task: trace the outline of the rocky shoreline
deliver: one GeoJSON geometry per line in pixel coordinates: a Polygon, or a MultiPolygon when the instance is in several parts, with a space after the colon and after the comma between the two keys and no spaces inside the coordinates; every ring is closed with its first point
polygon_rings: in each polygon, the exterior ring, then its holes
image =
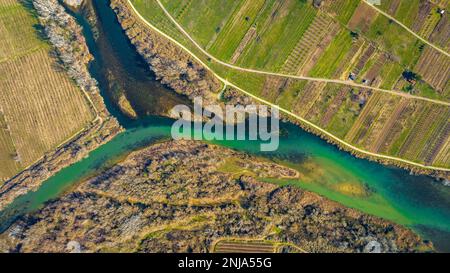
{"type": "Polygon", "coordinates": [[[34,0],[33,4],[38,14],[40,22],[44,28],[47,36],[56,53],[60,62],[68,74],[85,93],[94,113],[97,117],[75,137],[62,144],[54,151],[47,154],[37,162],[23,171],[8,180],[0,186],[0,210],[10,203],[19,196],[25,194],[31,190],[36,190],[43,182],[63,168],[80,160],[93,150],[110,140],[123,130],[115,118],[107,110],[98,88],[96,80],[91,77],[87,67],[92,58],[81,30],[74,18],[69,15],[57,0],[34,0]]]}
{"type": "MultiPolygon", "coordinates": [[[[118,19],[130,40],[135,45],[137,50],[145,59],[149,64],[151,68],[163,83],[168,84],[177,92],[187,95],[191,98],[195,96],[203,96],[205,103],[213,103],[217,104],[217,91],[220,84],[209,71],[203,68],[188,54],[180,48],[151,29],[143,24],[134,14],[125,0],[111,0],[111,6],[117,14],[118,19]],[[180,80],[184,74],[182,73],[190,63],[195,63],[195,71],[203,71],[207,75],[204,79],[211,84],[201,85],[196,84],[190,86],[188,81],[180,80]],[[201,87],[196,91],[191,89],[192,86],[196,86],[201,87]],[[210,88],[203,88],[206,86],[210,88]]],[[[295,124],[307,131],[319,136],[331,144],[336,145],[340,149],[350,153],[356,157],[374,161],[386,165],[393,165],[408,170],[413,174],[424,174],[436,177],[437,181],[442,182],[450,179],[450,173],[443,171],[422,168],[409,164],[393,160],[377,158],[354,150],[348,147],[315,129],[284,113],[279,113],[284,120],[295,124]]],[[[253,103],[260,104],[248,96],[236,90],[230,89],[223,95],[228,101],[228,103],[238,103],[242,104],[253,103]]]]}
{"type": "Polygon", "coordinates": [[[81,183],[69,192],[57,199],[48,203],[39,211],[22,217],[0,236],[0,250],[10,252],[211,252],[215,241],[227,238],[239,238],[245,240],[260,238],[280,243],[293,244],[309,252],[415,252],[432,251],[432,246],[408,229],[376,217],[370,216],[328,200],[316,194],[291,186],[282,187],[259,181],[265,178],[295,178],[299,174],[295,170],[228,149],[193,141],[170,141],[153,145],[131,154],[120,163],[81,183]],[[233,158],[233,165],[228,160],[233,158]]]}

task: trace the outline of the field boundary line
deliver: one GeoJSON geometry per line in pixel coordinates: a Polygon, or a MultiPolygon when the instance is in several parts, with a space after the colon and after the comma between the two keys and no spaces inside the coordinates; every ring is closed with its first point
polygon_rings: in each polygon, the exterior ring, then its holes
{"type": "Polygon", "coordinates": [[[127,0],[128,3],[137,16],[148,26],[161,35],[165,37],[177,45],[188,53],[208,70],[223,83],[234,88],[251,97],[263,103],[271,106],[279,110],[284,113],[297,119],[308,125],[347,147],[360,153],[382,159],[386,159],[404,163],[421,168],[439,171],[450,172],[450,168],[437,167],[424,165],[419,163],[397,157],[374,153],[358,148],[316,125],[293,113],[276,105],[254,95],[249,92],[244,90],[218,75],[206,64],[198,57],[183,45],[170,36],[160,30],[149,22],[139,13],[131,2],[131,0],[127,0]]]}
{"type": "Polygon", "coordinates": [[[15,60],[29,55],[30,54],[34,53],[42,49],[45,49],[45,46],[41,45],[39,45],[37,46],[32,48],[21,52],[17,54],[10,56],[5,57],[1,59],[0,60],[0,64],[5,63],[11,61],[15,61],[15,60]]]}

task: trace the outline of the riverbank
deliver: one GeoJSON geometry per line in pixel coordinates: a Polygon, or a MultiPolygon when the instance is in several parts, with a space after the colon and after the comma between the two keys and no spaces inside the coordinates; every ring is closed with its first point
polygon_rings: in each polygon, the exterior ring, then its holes
{"type": "Polygon", "coordinates": [[[174,91],[187,96],[192,100],[196,97],[202,97],[205,102],[209,104],[218,104],[217,93],[222,87],[221,83],[213,74],[180,48],[168,41],[151,30],[142,26],[140,22],[136,19],[124,3],[120,1],[111,1],[111,8],[116,12],[119,23],[132,44],[134,45],[137,51],[143,58],[157,77],[157,79],[174,90],[174,91]]]}
{"type": "MultiPolygon", "coordinates": [[[[83,182],[34,213],[29,214],[16,221],[0,238],[0,248],[5,251],[20,252],[64,252],[74,251],[87,252],[211,252],[214,242],[223,238],[240,238],[245,239],[260,238],[287,244],[293,244],[309,252],[416,252],[431,251],[431,244],[425,243],[410,230],[385,220],[348,208],[310,192],[291,186],[282,187],[259,181],[266,178],[285,179],[296,179],[300,174],[296,170],[218,146],[191,141],[170,141],[150,146],[132,153],[119,163],[83,182]],[[238,174],[234,166],[239,166],[238,174]]],[[[285,251],[294,250],[286,247],[285,251]]]]}
{"type": "Polygon", "coordinates": [[[82,89],[96,116],[90,125],[69,140],[62,144],[54,151],[46,155],[34,164],[10,179],[0,186],[0,210],[10,203],[16,198],[38,188],[46,180],[64,168],[82,159],[101,145],[108,142],[123,130],[117,121],[109,112],[106,107],[95,80],[91,76],[88,70],[88,66],[92,58],[80,27],[75,21],[56,0],[48,1],[34,0],[34,5],[40,18],[40,22],[44,28],[50,43],[54,48],[67,73],[77,84],[82,89]]]}

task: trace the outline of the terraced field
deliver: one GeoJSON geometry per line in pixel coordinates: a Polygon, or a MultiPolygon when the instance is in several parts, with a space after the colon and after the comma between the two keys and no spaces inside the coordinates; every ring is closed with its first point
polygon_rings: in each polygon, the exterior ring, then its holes
{"type": "MultiPolygon", "coordinates": [[[[178,12],[174,5],[160,6],[156,0],[131,0],[136,9],[149,22],[191,51],[205,63],[219,76],[232,85],[266,102],[278,105],[292,116],[298,117],[365,151],[404,159],[426,165],[449,167],[448,103],[450,99],[448,79],[448,57],[420,40],[401,26],[363,2],[355,0],[324,1],[318,6],[309,1],[259,1],[250,7],[246,1],[239,1],[233,10],[224,14],[223,20],[216,20],[211,24],[218,24],[217,33],[209,35],[210,41],[196,41],[197,31],[193,23],[186,24],[170,17],[178,12]],[[161,16],[170,22],[162,26],[161,16]],[[381,92],[377,88],[391,90],[395,92],[381,92]],[[194,42],[199,43],[206,51],[200,50],[194,42]],[[339,79],[340,83],[327,81],[327,79],[339,79]],[[428,125],[426,129],[421,126],[422,122],[428,125]],[[171,29],[167,33],[163,27],[171,29]]],[[[401,14],[413,14],[415,9],[412,5],[411,10],[405,10],[401,14]]],[[[189,9],[185,9],[183,16],[189,16],[189,9]]]]}
{"type": "Polygon", "coordinates": [[[214,247],[214,252],[217,253],[274,253],[276,249],[274,244],[268,242],[262,241],[246,241],[226,240],[222,240],[217,243],[214,247]]]}
{"type": "Polygon", "coordinates": [[[37,21],[18,0],[0,0],[0,64],[0,177],[0,182],[15,174],[22,169],[28,166],[82,129],[94,118],[94,114],[89,105],[83,93],[63,71],[58,66],[55,59],[49,55],[50,48],[47,43],[40,39],[36,30],[37,21]]]}
{"type": "Polygon", "coordinates": [[[334,22],[331,19],[323,13],[319,13],[314,19],[302,37],[288,56],[281,70],[282,73],[289,74],[303,74],[306,72],[301,70],[324,40],[330,30],[337,28],[337,25],[332,23],[334,22]]]}
{"type": "Polygon", "coordinates": [[[419,74],[423,76],[424,80],[427,82],[445,97],[449,97],[450,88],[449,84],[450,66],[450,58],[448,58],[427,47],[416,65],[415,69],[419,74]]]}

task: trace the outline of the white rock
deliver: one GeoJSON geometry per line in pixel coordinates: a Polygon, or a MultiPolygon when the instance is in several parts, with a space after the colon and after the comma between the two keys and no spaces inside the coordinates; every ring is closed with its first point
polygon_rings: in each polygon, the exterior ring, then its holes
{"type": "Polygon", "coordinates": [[[77,8],[83,3],[83,0],[64,0],[65,3],[70,6],[77,8]]]}
{"type": "Polygon", "coordinates": [[[365,246],[364,251],[364,253],[381,253],[381,244],[379,242],[375,241],[371,241],[365,246]]]}
{"type": "Polygon", "coordinates": [[[80,253],[82,252],[80,243],[76,241],[69,241],[66,246],[66,249],[71,253],[80,253]]]}

